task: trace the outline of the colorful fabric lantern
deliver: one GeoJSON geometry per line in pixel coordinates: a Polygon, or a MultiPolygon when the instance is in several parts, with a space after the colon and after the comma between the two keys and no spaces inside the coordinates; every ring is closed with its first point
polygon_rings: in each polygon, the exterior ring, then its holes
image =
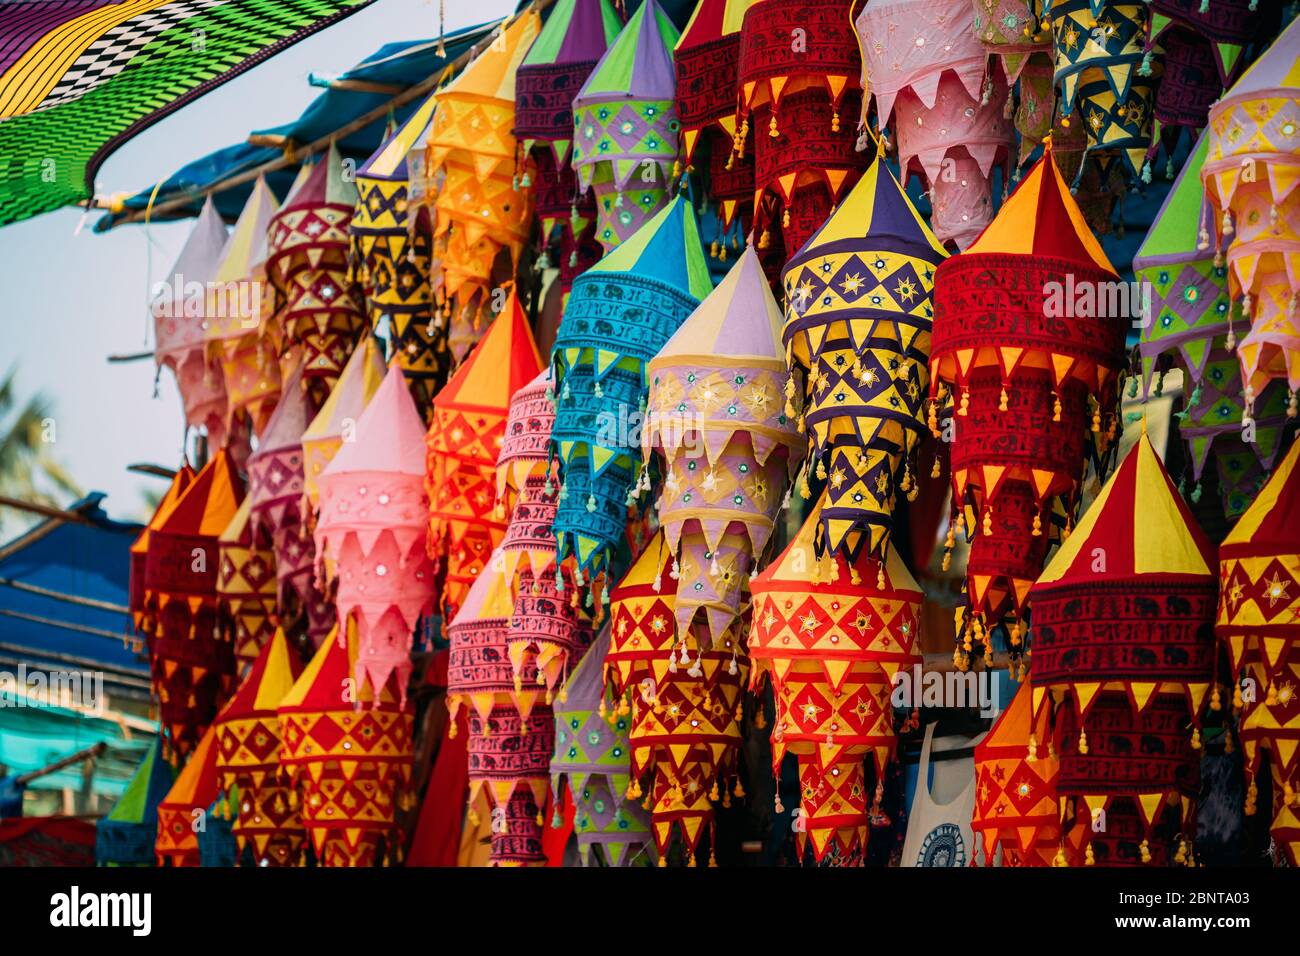
{"type": "Polygon", "coordinates": [[[574,131],[573,100],[623,25],[610,0],[562,0],[556,3],[516,74],[516,110],[514,132],[536,168],[523,174],[522,187],[534,186],[536,215],[541,221],[543,247],[559,223],[563,225],[560,244],[561,268],[579,257],[583,232],[594,232],[595,200],[589,193],[579,202],[577,178],[570,161],[574,131]]]}
{"type": "Polygon", "coordinates": [[[146,571],[150,533],[164,524],[196,473],[185,460],[173,476],[168,488],[146,526],[130,547],[130,561],[128,606],[131,613],[135,634],[152,635],[157,629],[156,602],[146,588],[146,571]]]}
{"type": "Polygon", "coordinates": [[[510,624],[508,654],[520,693],[524,672],[536,673],[535,682],[545,684],[548,704],[591,640],[591,626],[564,592],[573,586],[572,575],[556,567],[553,528],[557,491],[556,475],[548,446],[555,415],[550,397],[550,369],[546,369],[513,394],[496,468],[498,503],[510,516],[499,552],[505,579],[516,597],[510,624]]]}
{"type": "Polygon", "coordinates": [[[678,631],[686,633],[701,610],[706,647],[717,647],[739,621],[746,583],[768,541],[788,483],[802,460],[805,442],[784,410],[784,388],[788,375],[780,341],[781,311],[772,294],[752,245],[649,364],[648,420],[641,436],[647,460],[657,447],[665,461],[666,482],[657,510],[673,558],[678,631]]]}
{"type": "Polygon", "coordinates": [[[878,782],[895,751],[896,739],[891,698],[898,670],[920,663],[918,648],[921,591],[894,549],[882,564],[864,554],[848,560],[826,548],[819,559],[815,540],[826,533],[821,513],[829,500],[824,494],[788,548],[749,584],[754,594],[753,623],[747,642],[756,668],[750,684],[756,688],[765,672],[772,683],[777,710],[772,735],[774,772],[778,775],[786,753],[798,755],[801,790],[801,852],[809,839],[818,863],[832,850],[839,861],[860,866],[868,835],[868,793],[863,764],[864,756],[873,756],[878,782]]]}
{"type": "MultiPolygon", "coordinates": [[[[509,644],[514,601],[509,582],[500,571],[501,563],[499,549],[475,580],[448,631],[451,644],[448,684],[448,705],[453,722],[464,705],[469,704],[469,804],[472,808],[484,793],[491,813],[491,860],[493,865],[544,865],[542,838],[550,758],[554,745],[554,719],[549,702],[541,700],[536,669],[524,661],[522,674],[512,666],[509,644]]],[[[477,826],[477,813],[471,809],[471,822],[477,826]]]]}
{"type": "Polygon", "coordinates": [[[920,171],[928,188],[933,209],[931,220],[935,237],[964,249],[994,217],[990,176],[995,163],[1002,166],[1004,183],[1010,175],[1013,132],[1009,114],[1009,87],[1002,74],[986,70],[987,56],[973,29],[975,10],[968,0],[876,0],[865,7],[855,20],[863,55],[863,86],[876,98],[876,125],[882,132],[893,117],[904,186],[912,172],[920,171]]]}
{"type": "Polygon", "coordinates": [[[155,862],[155,845],[157,837],[158,806],[174,785],[175,771],[163,756],[161,738],[156,738],[111,811],[96,822],[95,863],[100,866],[152,866],[155,862]]]}
{"type": "Polygon", "coordinates": [[[1029,688],[1022,686],[1016,691],[1007,709],[997,718],[986,737],[975,748],[976,797],[972,828],[982,839],[985,865],[992,866],[1000,849],[1002,866],[1047,866],[1056,864],[1061,833],[1056,785],[1060,766],[1052,745],[1047,709],[1034,714],[1029,688]]]}
{"type": "Polygon", "coordinates": [[[735,138],[740,153],[752,127],[755,170],[755,229],[759,230],[758,250],[769,248],[778,208],[786,256],[791,256],[801,249],[866,167],[866,157],[858,153],[851,119],[861,111],[859,82],[861,59],[850,15],[842,0],[812,0],[797,5],[777,0],[759,0],[744,13],[738,65],[742,122],[735,138]]]}
{"type": "Polygon", "coordinates": [[[251,521],[252,497],[244,498],[235,515],[218,539],[219,565],[216,588],[219,610],[219,628],[224,642],[232,647],[238,672],[243,673],[252,665],[275,632],[278,619],[277,602],[278,593],[275,552],[269,543],[261,547],[255,538],[251,521]]]}
{"type": "MultiPolygon", "coordinates": [[[[1300,504],[1300,442],[1295,442],[1252,504],[1219,547],[1220,598],[1215,631],[1229,653],[1234,688],[1232,703],[1240,718],[1239,733],[1245,747],[1247,772],[1253,777],[1247,793],[1246,814],[1253,814],[1256,810],[1262,754],[1268,751],[1273,808],[1272,835],[1292,867],[1300,862],[1300,821],[1297,817],[1298,784],[1297,745],[1300,741],[1300,702],[1295,691],[1300,677],[1300,504]]],[[[1210,706],[1219,705],[1217,684],[1210,706]]]]}
{"type": "Polygon", "coordinates": [[[582,190],[594,189],[597,207],[597,237],[608,254],[637,233],[666,205],[678,146],[679,125],[674,98],[675,79],[672,52],[680,33],[655,0],[644,0],[603,55],[573,101],[574,126],[572,163],[582,190]]]}
{"type": "Polygon", "coordinates": [[[558,490],[557,471],[550,452],[550,437],[555,418],[555,406],[551,399],[551,370],[547,368],[512,396],[496,469],[496,498],[510,515],[501,547],[504,578],[514,582],[525,571],[534,579],[555,575],[556,553],[552,526],[554,519],[558,490]]]}
{"type": "Polygon", "coordinates": [[[502,315],[493,321],[474,350],[433,400],[433,419],[426,436],[427,453],[426,486],[429,502],[428,549],[445,574],[440,603],[446,621],[454,617],[468,590],[505,531],[506,517],[504,506],[498,506],[494,494],[497,460],[502,445],[511,396],[537,376],[543,365],[520,302],[512,290],[502,315]]]}
{"type": "Polygon", "coordinates": [[[604,668],[615,698],[620,698],[614,713],[624,718],[631,714],[632,782],[626,794],[630,799],[645,797],[660,866],[664,866],[676,831],[690,866],[694,866],[696,850],[707,827],[710,833],[710,865],[715,865],[714,802],[730,807],[731,798],[745,796],[737,775],[740,736],[739,711],[748,664],[738,637],[724,637],[719,647],[709,650],[707,637],[676,629],[675,594],[664,584],[671,570],[671,553],[662,532],[653,539],[611,594],[611,641],[604,668]]]}
{"type": "Polygon", "coordinates": [[[300,186],[286,200],[268,225],[266,274],[277,295],[278,312],[267,328],[282,360],[294,349],[302,349],[303,388],[312,392],[314,405],[322,405],[352,351],[364,325],[362,297],[349,275],[349,227],[359,195],[352,177],[345,177],[343,160],[336,146],[332,146],[311,168],[300,186]]]}
{"type": "MultiPolygon", "coordinates": [[[[1006,623],[1014,660],[1022,648],[1022,621],[1029,589],[1039,574],[1055,527],[1050,519],[1059,497],[1065,514],[1072,517],[1078,502],[1088,437],[1102,451],[1119,430],[1113,409],[1126,323],[1103,294],[1119,280],[1064,184],[1050,144],[983,234],[965,253],[941,263],[936,271],[933,346],[930,362],[931,392],[941,402],[951,396],[955,411],[951,449],[953,512],[945,552],[951,552],[959,515],[971,546],[966,571],[968,605],[962,615],[964,633],[954,659],[964,666],[976,643],[991,646],[990,628],[1006,623]]],[[[932,403],[931,430],[939,437],[936,403],[932,403]]]]}
{"type": "Polygon", "coordinates": [[[920,441],[930,342],[935,268],[947,253],[900,188],[879,155],[856,186],[783,271],[787,318],[783,334],[789,366],[801,373],[804,387],[803,411],[797,413],[793,400],[798,390],[793,377],[787,385],[785,412],[809,432],[809,468],[829,483],[830,495],[820,514],[826,530],[816,544],[855,560],[864,549],[876,558],[883,558],[892,531],[894,504],[898,491],[915,497],[917,476],[911,462],[920,441]]]}
{"type": "Polygon", "coordinates": [[[1296,106],[1300,80],[1300,24],[1294,21],[1209,111],[1209,153],[1200,176],[1215,211],[1216,254],[1225,247],[1232,298],[1242,297],[1242,309],[1252,328],[1238,345],[1248,412],[1270,378],[1285,379],[1292,394],[1287,414],[1296,415],[1296,392],[1300,387],[1300,336],[1296,304],[1300,294],[1300,195],[1294,188],[1300,181],[1300,111],[1296,106]]]}
{"type": "MultiPolygon", "coordinates": [[[[394,356],[409,380],[418,407],[425,410],[449,363],[446,354],[446,326],[433,320],[433,283],[441,283],[441,272],[432,264],[432,228],[430,210],[411,196],[411,175],[424,176],[423,168],[411,169],[411,152],[419,137],[429,129],[437,97],[429,96],[356,172],[358,202],[349,226],[355,280],[364,295],[368,321],[376,331],[386,322],[394,356]]],[[[423,163],[422,151],[417,161],[423,163]]]]}
{"type": "Polygon", "coordinates": [[[1150,18],[1142,69],[1150,69],[1150,59],[1157,50],[1162,50],[1164,69],[1154,102],[1155,134],[1148,159],[1152,159],[1160,144],[1164,145],[1170,170],[1181,129],[1199,131],[1206,126],[1209,110],[1225,89],[1231,85],[1247,61],[1243,54],[1245,48],[1258,33],[1262,13],[1257,13],[1258,0],[1214,0],[1210,2],[1195,0],[1149,0],[1150,18]]]}
{"type": "Polygon", "coordinates": [[[164,522],[150,532],[144,582],[157,609],[157,629],[149,639],[152,681],[169,750],[178,759],[190,753],[231,689],[234,668],[232,648],[218,637],[217,585],[219,565],[219,538],[234,518],[245,491],[226,450],[219,451],[190,483],[164,522]]]}
{"type": "Polygon", "coordinates": [[[356,423],[356,441],[344,444],[319,477],[320,511],[314,537],[318,560],[337,569],[336,607],[340,630],[355,620],[359,652],[353,655],[356,666],[354,677],[359,687],[368,680],[378,695],[393,676],[396,694],[403,708],[412,667],[410,656],[413,633],[421,617],[432,612],[435,597],[433,568],[424,547],[428,504],[424,489],[423,425],[399,367],[394,365],[356,423]]]}
{"type": "Polygon", "coordinates": [[[740,32],[746,12],[756,0],[704,0],[695,10],[682,33],[673,54],[676,71],[675,101],[682,133],[683,159],[689,164],[702,134],[716,127],[732,142],[736,134],[736,95],[740,50],[740,32]]]}
{"type": "Polygon", "coordinates": [[[1184,826],[1192,822],[1199,779],[1199,715],[1212,681],[1215,652],[1212,627],[1217,590],[1213,548],[1201,533],[1144,432],[1033,586],[1033,695],[1036,714],[1045,708],[1050,690],[1056,713],[1054,733],[1060,761],[1059,793],[1085,805],[1077,814],[1085,822],[1117,801],[1128,803],[1142,818],[1146,842],[1167,806],[1181,807],[1184,826]]]}
{"type": "Polygon", "coordinates": [[[296,364],[285,380],[283,393],[263,433],[259,437],[259,448],[248,460],[250,523],[255,543],[274,550],[277,585],[278,623],[298,638],[306,635],[314,648],[332,627],[334,614],[331,604],[314,586],[315,547],[301,508],[304,474],[302,436],[314,413],[303,367],[296,364]]]}
{"type": "Polygon", "coordinates": [[[232,831],[241,856],[251,846],[252,858],[257,866],[300,866],[305,835],[298,805],[298,794],[280,780],[281,728],[276,708],[291,690],[302,669],[297,652],[291,649],[283,630],[277,630],[273,638],[262,649],[247,676],[215,720],[217,767],[221,786],[237,809],[232,831]]]}
{"type": "Polygon", "coordinates": [[[204,326],[207,302],[207,284],[215,275],[222,258],[227,239],[227,230],[209,195],[170,273],[161,283],[151,306],[155,332],[155,358],[158,369],[169,367],[175,376],[182,400],[187,426],[206,429],[210,447],[218,448],[225,444],[226,400],[224,380],[220,367],[206,354],[204,326]]]}
{"type": "Polygon", "coordinates": [[[630,716],[608,708],[604,672],[610,637],[606,628],[583,657],[555,704],[555,749],[550,766],[554,805],[564,803],[564,794],[576,806],[575,825],[579,858],[583,866],[644,866],[650,859],[651,844],[648,817],[637,802],[626,797],[631,780],[630,716]]]}
{"type": "Polygon", "coordinates": [[[236,420],[249,416],[253,433],[262,432],[280,396],[281,375],[274,346],[264,335],[264,325],[273,318],[275,293],[262,268],[266,255],[267,231],[279,205],[260,175],[228,240],[223,257],[207,293],[206,354],[221,365],[226,397],[227,428],[236,420]]]}
{"type": "Polygon", "coordinates": [[[208,727],[157,809],[158,822],[155,852],[159,866],[196,867],[200,865],[199,832],[211,823],[209,809],[218,797],[219,789],[215,727],[208,727]]]}
{"type": "Polygon", "coordinates": [[[437,104],[426,149],[426,171],[430,177],[442,170],[446,177],[434,203],[435,217],[434,235],[443,279],[441,302],[464,318],[477,314],[488,297],[493,265],[500,251],[508,250],[512,265],[516,265],[531,225],[532,196],[521,184],[521,159],[514,136],[516,71],[540,31],[541,17],[531,9],[505,25],[457,77],[436,93],[437,104]]]}
{"type": "Polygon", "coordinates": [[[380,346],[374,336],[366,336],[353,353],[328,398],[302,435],[304,512],[313,515],[319,505],[319,476],[345,442],[356,441],[356,422],[385,377],[385,369],[380,346]]]}
{"type": "Polygon", "coordinates": [[[973,32],[990,58],[995,57],[1007,86],[1018,90],[1019,101],[1012,122],[1022,138],[1016,166],[1020,166],[1052,128],[1054,103],[1053,70],[1049,24],[1042,14],[1043,0],[973,0],[974,10],[973,32]]]}
{"type": "Polygon", "coordinates": [[[1151,138],[1155,87],[1164,65],[1143,55],[1149,15],[1148,4],[1139,0],[1044,0],[1044,12],[1051,22],[1055,59],[1055,83],[1061,88],[1061,112],[1065,122],[1082,122],[1087,138],[1085,160],[1073,182],[1077,186],[1090,157],[1105,172],[1118,161],[1126,170],[1130,182],[1140,177],[1151,138]]]}
{"type": "Polygon", "coordinates": [[[710,250],[713,257],[725,257],[725,238],[737,220],[737,211],[748,208],[754,191],[754,162],[751,136],[748,158],[738,140],[737,105],[741,29],[746,11],[756,0],[704,0],[695,10],[678,40],[673,57],[676,70],[675,103],[682,131],[683,161],[690,166],[702,141],[710,164],[709,195],[716,203],[724,239],[710,250]]]}
{"type": "MultiPolygon", "coordinates": [[[[625,535],[629,510],[642,479],[643,455],[633,427],[644,410],[647,393],[645,367],[712,288],[693,210],[681,195],[624,243],[577,279],[558,332],[552,359],[558,404],[551,442],[563,474],[554,526],[559,560],[575,555],[577,586],[609,569],[612,578],[620,572],[610,564],[625,535]]],[[[601,597],[607,601],[608,577],[601,597]]]]}
{"type": "MultiPolygon", "coordinates": [[[[350,623],[345,632],[330,633],[277,708],[280,725],[280,765],[298,791],[298,806],[319,865],[330,867],[368,867],[400,861],[396,811],[409,805],[408,790],[413,759],[413,713],[399,702],[399,695],[391,680],[375,687],[354,677],[363,666],[357,627],[350,623]]],[[[404,393],[399,371],[395,390],[404,393]]]]}
{"type": "MultiPolygon", "coordinates": [[[[1201,249],[1196,235],[1210,208],[1201,187],[1200,172],[1208,152],[1209,136],[1202,135],[1171,189],[1134,260],[1134,272],[1151,297],[1142,332],[1143,385],[1149,395],[1160,355],[1175,350],[1188,398],[1179,431],[1190,451],[1194,500],[1199,500],[1201,476],[1212,445],[1226,515],[1235,518],[1244,511],[1275,456],[1285,418],[1286,392],[1282,383],[1271,384],[1252,419],[1255,441],[1243,441],[1244,398],[1240,367],[1233,352],[1240,315],[1229,294],[1227,266],[1215,264],[1207,246],[1201,249]]],[[[1138,383],[1135,378],[1130,395],[1135,396],[1138,383]]]]}

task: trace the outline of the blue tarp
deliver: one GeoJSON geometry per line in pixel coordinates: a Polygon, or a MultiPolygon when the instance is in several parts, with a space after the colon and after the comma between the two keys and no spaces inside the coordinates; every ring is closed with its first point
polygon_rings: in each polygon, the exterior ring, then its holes
{"type": "Polygon", "coordinates": [[[99,505],[105,495],[95,492],[68,508],[90,522],[85,524],[51,518],[0,548],[0,664],[16,664],[23,659],[31,666],[103,667],[106,681],[125,676],[134,684],[148,679],[148,664],[130,648],[131,622],[127,609],[131,544],[141,531],[140,524],[112,521],[99,505]]]}

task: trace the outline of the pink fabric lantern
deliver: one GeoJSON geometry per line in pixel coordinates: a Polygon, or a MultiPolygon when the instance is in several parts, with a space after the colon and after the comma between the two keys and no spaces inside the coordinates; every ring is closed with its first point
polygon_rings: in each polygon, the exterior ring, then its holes
{"type": "Polygon", "coordinates": [[[1222,264],[1225,250],[1231,295],[1241,297],[1242,311],[1251,323],[1251,330],[1238,347],[1249,414],[1268,379],[1285,379],[1291,395],[1287,414],[1296,415],[1296,393],[1300,388],[1300,221],[1300,87],[1300,21],[1293,21],[1263,54],[1209,111],[1208,154],[1201,172],[1202,182],[1215,214],[1213,224],[1201,224],[1200,247],[1208,250],[1213,228],[1216,235],[1216,264],[1222,264]]]}
{"type": "Polygon", "coordinates": [[[210,445],[214,448],[225,446],[226,395],[221,367],[205,354],[205,335],[206,285],[215,275],[227,241],[227,230],[209,195],[177,260],[156,291],[151,307],[155,330],[155,357],[158,369],[168,367],[173,371],[181,394],[187,426],[206,428],[210,445]]]}
{"type": "Polygon", "coordinates": [[[877,101],[877,123],[882,130],[894,118],[904,187],[910,174],[920,171],[929,187],[933,207],[932,226],[936,237],[965,248],[993,218],[990,173],[995,162],[1002,165],[1005,183],[1010,172],[1013,134],[1006,81],[999,72],[986,70],[986,51],[974,32],[974,10],[968,0],[873,0],[855,20],[863,51],[864,86],[877,101]]]}
{"type": "Polygon", "coordinates": [[[534,674],[536,683],[545,685],[547,703],[551,703],[558,686],[564,681],[591,640],[591,624],[572,603],[572,580],[556,570],[553,525],[559,485],[549,453],[549,440],[556,412],[548,394],[551,384],[549,367],[516,392],[511,401],[497,466],[497,495],[510,517],[500,551],[505,577],[516,599],[509,624],[508,651],[517,694],[522,692],[524,674],[534,674]]]}
{"type": "Polygon", "coordinates": [[[433,569],[424,546],[428,504],[424,488],[424,426],[397,365],[392,367],[356,424],[355,441],[344,443],[320,478],[320,513],[315,535],[316,553],[334,563],[337,570],[336,606],[342,633],[350,617],[355,617],[360,641],[355,674],[359,687],[367,676],[377,695],[392,674],[403,703],[411,669],[410,650],[413,632],[421,616],[433,611],[433,569]]]}

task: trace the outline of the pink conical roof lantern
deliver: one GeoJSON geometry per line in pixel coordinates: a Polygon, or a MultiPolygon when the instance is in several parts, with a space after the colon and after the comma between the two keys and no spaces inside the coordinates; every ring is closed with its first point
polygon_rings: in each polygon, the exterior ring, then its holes
{"type": "Polygon", "coordinates": [[[155,332],[155,359],[158,367],[167,366],[173,370],[185,409],[186,423],[192,427],[207,427],[211,446],[218,448],[225,444],[226,393],[223,372],[205,353],[207,285],[214,276],[224,255],[228,237],[225,225],[209,196],[177,260],[163,280],[165,288],[151,303],[155,332]]]}
{"type": "Polygon", "coordinates": [[[355,676],[360,685],[367,676],[377,693],[395,673],[398,693],[404,701],[411,665],[409,654],[413,631],[421,616],[431,611],[434,596],[432,567],[425,549],[425,526],[428,506],[424,488],[424,427],[399,368],[394,364],[356,424],[355,441],[345,443],[320,476],[320,516],[315,535],[317,553],[338,563],[337,609],[341,628],[351,615],[356,618],[360,644],[355,676]]]}
{"type": "Polygon", "coordinates": [[[224,223],[209,195],[177,259],[161,282],[165,287],[153,300],[151,307],[155,322],[155,355],[158,366],[168,365],[175,371],[193,349],[202,348],[204,341],[203,321],[206,302],[206,285],[214,276],[222,258],[228,235],[224,223]]]}
{"type": "Polygon", "coordinates": [[[356,423],[356,441],[344,444],[321,477],[354,472],[392,472],[423,477],[425,473],[425,426],[404,382],[400,369],[393,365],[388,371],[382,384],[356,423]]]}

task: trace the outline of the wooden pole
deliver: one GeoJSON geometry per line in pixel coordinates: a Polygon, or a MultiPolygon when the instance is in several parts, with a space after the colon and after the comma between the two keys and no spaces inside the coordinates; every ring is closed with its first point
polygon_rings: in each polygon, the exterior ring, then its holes
{"type": "Polygon", "coordinates": [[[102,741],[40,769],[18,776],[15,781],[20,785],[25,785],[35,779],[55,772],[67,766],[87,760],[92,760],[102,755],[107,750],[107,744],[102,741]]]}

